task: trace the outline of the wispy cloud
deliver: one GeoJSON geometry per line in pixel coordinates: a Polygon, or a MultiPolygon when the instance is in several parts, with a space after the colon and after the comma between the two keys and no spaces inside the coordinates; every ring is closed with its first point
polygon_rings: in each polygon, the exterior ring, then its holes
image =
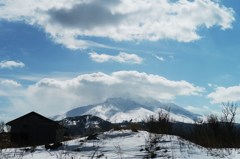
{"type": "Polygon", "coordinates": [[[205,106],[197,107],[199,106],[194,106],[188,105],[190,106],[186,106],[185,109],[189,110],[191,112],[197,112],[199,114],[203,115],[207,115],[211,113],[215,114],[219,114],[220,115],[218,111],[214,110],[213,107],[205,106]]]}
{"type": "Polygon", "coordinates": [[[138,41],[147,40],[154,41],[164,39],[170,39],[182,42],[190,42],[201,38],[197,31],[202,27],[210,28],[214,26],[219,26],[222,30],[231,28],[234,20],[234,11],[230,8],[220,5],[220,2],[209,0],[196,0],[192,1],[184,0],[179,1],[159,0],[150,1],[148,0],[135,1],[129,0],[115,0],[117,1],[101,0],[78,1],[72,0],[44,0],[40,1],[24,0],[20,1],[16,0],[4,1],[0,11],[0,19],[6,19],[9,21],[22,21],[31,25],[36,25],[42,27],[45,32],[49,34],[52,40],[71,49],[81,49],[96,46],[105,46],[93,40],[85,40],[80,37],[90,36],[108,38],[118,41],[127,41],[131,40],[138,41]]]}
{"type": "Polygon", "coordinates": [[[95,52],[93,52],[89,53],[89,54],[92,60],[96,62],[101,63],[112,61],[120,63],[137,64],[141,64],[143,62],[143,58],[142,58],[135,54],[131,54],[123,52],[121,52],[117,55],[113,56],[115,55],[101,54],[99,54],[95,52]]]}
{"type": "Polygon", "coordinates": [[[152,55],[158,60],[162,62],[166,60],[161,56],[155,55],[156,54],[152,55]]]}
{"type": "Polygon", "coordinates": [[[11,61],[1,61],[0,64],[0,68],[3,68],[1,69],[5,68],[10,69],[14,68],[18,68],[19,67],[20,68],[25,67],[25,64],[21,62],[11,61]]]}

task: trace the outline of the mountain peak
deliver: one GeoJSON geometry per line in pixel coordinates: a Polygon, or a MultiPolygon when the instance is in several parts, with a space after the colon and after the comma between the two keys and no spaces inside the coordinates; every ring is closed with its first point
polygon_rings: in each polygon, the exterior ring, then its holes
{"type": "Polygon", "coordinates": [[[175,121],[193,121],[200,117],[200,115],[191,112],[173,103],[163,103],[151,98],[143,98],[139,97],[131,98],[115,97],[113,98],[109,98],[103,102],[98,104],[83,106],[73,109],[69,111],[64,114],[65,117],[71,117],[85,115],[92,115],[97,116],[105,120],[108,120],[112,122],[119,122],[128,120],[137,121],[141,121],[147,117],[147,116],[155,114],[159,111],[161,110],[168,111],[170,110],[170,116],[172,116],[173,117],[175,121]]]}

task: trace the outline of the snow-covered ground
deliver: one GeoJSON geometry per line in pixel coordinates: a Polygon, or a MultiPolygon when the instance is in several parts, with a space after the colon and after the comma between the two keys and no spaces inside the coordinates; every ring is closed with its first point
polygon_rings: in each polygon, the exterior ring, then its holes
{"type": "Polygon", "coordinates": [[[29,151],[26,152],[26,148],[10,149],[6,149],[0,150],[0,158],[3,159],[57,159],[88,159],[92,158],[115,159],[138,159],[145,158],[149,152],[153,151],[157,154],[156,158],[163,158],[186,159],[186,158],[193,159],[206,159],[219,158],[240,159],[240,149],[214,149],[210,150],[206,149],[184,140],[176,136],[166,135],[160,135],[150,134],[145,131],[133,132],[129,130],[124,130],[122,131],[110,131],[105,133],[98,136],[98,140],[87,140],[84,138],[80,138],[73,140],[64,142],[63,146],[57,150],[45,150],[44,146],[37,146],[33,152],[29,151]],[[153,141],[153,139],[158,139],[156,143],[151,146],[149,141],[153,141]]]}

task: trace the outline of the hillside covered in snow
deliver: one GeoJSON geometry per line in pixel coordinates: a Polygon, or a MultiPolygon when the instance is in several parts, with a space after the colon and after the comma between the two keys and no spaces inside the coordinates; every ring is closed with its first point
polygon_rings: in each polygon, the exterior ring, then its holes
{"type": "Polygon", "coordinates": [[[3,159],[71,159],[88,159],[92,158],[117,159],[133,159],[150,158],[154,154],[157,159],[167,158],[188,159],[214,159],[218,158],[235,159],[240,159],[240,149],[207,149],[180,138],[180,137],[168,135],[152,134],[145,131],[133,132],[131,130],[113,131],[114,130],[99,134],[95,140],[87,140],[87,137],[79,138],[69,141],[63,142],[63,146],[55,150],[46,150],[44,146],[31,147],[23,148],[14,148],[4,149],[0,150],[0,158],[3,159]]]}
{"type": "Polygon", "coordinates": [[[160,111],[170,112],[171,119],[175,121],[185,122],[192,123],[199,118],[201,118],[201,115],[191,112],[173,103],[163,103],[151,98],[110,98],[105,101],[101,103],[85,106],[81,106],[74,109],[70,110],[63,114],[53,117],[54,120],[59,120],[63,119],[67,117],[73,117],[85,115],[92,115],[97,116],[103,119],[113,123],[119,123],[124,121],[128,121],[139,122],[145,120],[148,116],[153,115],[160,111]]]}

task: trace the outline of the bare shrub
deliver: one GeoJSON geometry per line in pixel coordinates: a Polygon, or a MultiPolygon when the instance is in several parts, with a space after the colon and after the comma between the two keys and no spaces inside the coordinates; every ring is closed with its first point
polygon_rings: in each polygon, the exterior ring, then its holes
{"type": "Polygon", "coordinates": [[[157,157],[157,153],[156,151],[160,150],[160,146],[158,146],[158,144],[160,140],[162,137],[162,135],[158,134],[153,134],[149,133],[148,138],[145,139],[145,148],[146,154],[144,158],[148,159],[149,158],[155,158],[157,157]]]}
{"type": "Polygon", "coordinates": [[[160,112],[159,110],[157,117],[156,117],[153,115],[149,116],[145,122],[148,130],[149,132],[161,134],[171,134],[172,129],[172,125],[170,121],[170,117],[169,112],[165,112],[161,110],[160,112]]]}
{"type": "Polygon", "coordinates": [[[222,114],[220,117],[214,114],[211,114],[207,116],[206,122],[205,122],[198,124],[195,123],[194,127],[192,131],[192,132],[187,135],[183,135],[186,139],[205,147],[212,148],[239,148],[240,146],[240,129],[236,126],[235,121],[237,106],[237,104],[232,102],[233,103],[227,102],[229,103],[223,103],[222,114]]]}
{"type": "Polygon", "coordinates": [[[0,133],[1,133],[5,132],[4,127],[5,129],[5,123],[1,121],[0,124],[0,133]]]}
{"type": "Polygon", "coordinates": [[[114,146],[115,148],[115,152],[118,156],[120,159],[123,159],[123,155],[124,153],[120,145],[116,145],[114,146]]]}

